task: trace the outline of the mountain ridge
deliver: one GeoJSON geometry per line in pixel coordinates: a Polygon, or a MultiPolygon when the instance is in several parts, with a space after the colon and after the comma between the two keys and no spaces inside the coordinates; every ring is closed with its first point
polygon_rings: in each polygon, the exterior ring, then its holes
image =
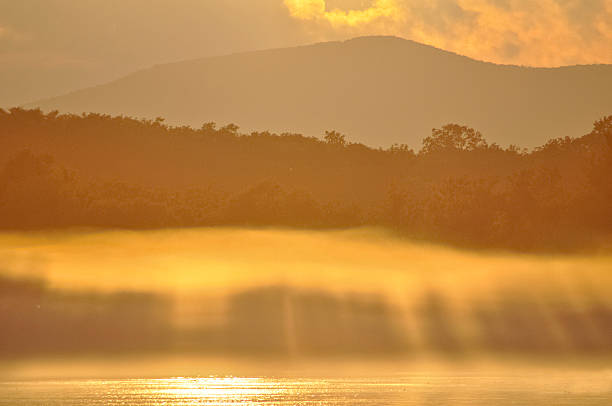
{"type": "Polygon", "coordinates": [[[433,128],[451,122],[469,125],[483,131],[490,140],[503,144],[517,144],[532,147],[557,134],[561,136],[586,133],[594,120],[612,111],[612,103],[605,97],[612,92],[612,65],[577,65],[551,68],[494,64],[397,37],[369,36],[302,46],[245,52],[163,64],[135,72],[113,81],[60,96],[31,103],[25,106],[72,113],[91,112],[127,115],[146,118],[165,117],[171,123],[198,126],[205,122],[237,123],[248,131],[265,130],[321,135],[326,129],[335,129],[347,134],[351,140],[378,147],[403,142],[414,147],[433,128]]]}

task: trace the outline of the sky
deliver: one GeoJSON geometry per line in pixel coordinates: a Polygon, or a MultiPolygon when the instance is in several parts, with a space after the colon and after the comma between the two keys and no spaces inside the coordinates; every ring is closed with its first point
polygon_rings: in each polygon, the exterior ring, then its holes
{"type": "Polygon", "coordinates": [[[11,106],[106,82],[136,70],[163,63],[243,51],[292,46],[324,41],[345,39],[365,35],[395,35],[485,61],[534,66],[553,66],[596,63],[612,63],[612,0],[0,0],[0,106],[11,106]]]}

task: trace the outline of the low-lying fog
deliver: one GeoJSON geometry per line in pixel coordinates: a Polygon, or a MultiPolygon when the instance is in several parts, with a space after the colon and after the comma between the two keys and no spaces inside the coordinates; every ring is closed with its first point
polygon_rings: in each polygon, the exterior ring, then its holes
{"type": "Polygon", "coordinates": [[[0,340],[0,359],[22,360],[43,357],[100,356],[106,354],[195,354],[203,356],[260,356],[280,358],[328,359],[334,357],[390,359],[428,354],[451,358],[471,357],[476,354],[566,357],[598,357],[612,353],[612,255],[572,256],[545,256],[467,251],[403,240],[380,230],[309,231],[232,229],[191,229],[158,231],[0,233],[0,323],[4,328],[0,340]]]}

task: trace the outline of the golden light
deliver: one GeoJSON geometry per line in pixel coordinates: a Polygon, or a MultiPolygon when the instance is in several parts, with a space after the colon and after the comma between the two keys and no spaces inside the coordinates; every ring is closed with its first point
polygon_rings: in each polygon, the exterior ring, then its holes
{"type": "Polygon", "coordinates": [[[356,26],[368,23],[381,18],[399,18],[401,14],[399,5],[397,0],[375,0],[370,7],[362,10],[347,10],[337,9],[327,10],[327,5],[325,0],[285,0],[285,4],[288,8],[291,15],[296,18],[304,20],[321,20],[329,22],[334,26],[356,26]]]}
{"type": "Polygon", "coordinates": [[[195,378],[175,377],[177,378],[154,380],[152,391],[155,395],[160,396],[168,395],[172,397],[184,400],[192,399],[190,400],[204,401],[207,399],[217,401],[243,401],[255,399],[259,399],[273,395],[279,395],[283,393],[283,388],[277,388],[275,384],[268,382],[260,378],[215,377],[203,378],[195,378]]]}

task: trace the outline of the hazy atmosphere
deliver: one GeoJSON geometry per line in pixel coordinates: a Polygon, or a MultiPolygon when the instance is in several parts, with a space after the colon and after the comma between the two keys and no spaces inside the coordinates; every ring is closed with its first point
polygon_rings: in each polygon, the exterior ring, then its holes
{"type": "Polygon", "coordinates": [[[610,406],[612,395],[612,0],[0,0],[0,406],[191,405],[248,405],[565,406],[610,406]]]}
{"type": "Polygon", "coordinates": [[[162,63],[241,51],[290,46],[369,35],[395,35],[488,62],[536,66],[553,66],[612,62],[612,0],[606,0],[432,0],[178,0],[93,0],[83,1],[61,0],[0,0],[0,89],[0,106],[11,106],[57,95],[117,78],[135,70],[162,63]]]}

